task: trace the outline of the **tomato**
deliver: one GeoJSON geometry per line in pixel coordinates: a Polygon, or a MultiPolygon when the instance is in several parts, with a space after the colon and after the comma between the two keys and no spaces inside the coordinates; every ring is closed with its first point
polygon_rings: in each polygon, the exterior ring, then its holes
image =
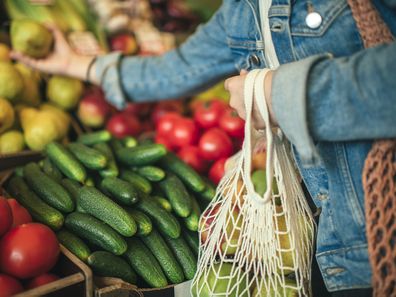
{"type": "Polygon", "coordinates": [[[0,297],[9,297],[14,295],[23,291],[23,288],[19,281],[12,277],[4,274],[0,274],[0,297]]]}
{"type": "Polygon", "coordinates": [[[49,271],[56,263],[60,252],[58,241],[53,231],[48,227],[42,224],[36,223],[29,223],[11,229],[0,241],[0,270],[12,276],[17,277],[22,279],[34,277],[49,271]]]}
{"type": "Polygon", "coordinates": [[[195,123],[192,119],[185,118],[181,118],[176,120],[173,126],[171,131],[169,133],[170,142],[172,146],[176,148],[180,148],[188,145],[192,145],[197,143],[199,136],[199,130],[195,123]]]}
{"type": "Polygon", "coordinates": [[[202,159],[199,154],[199,148],[196,146],[184,146],[186,147],[182,147],[178,153],[179,158],[196,170],[197,172],[202,174],[205,173],[208,168],[208,162],[202,159]]]}
{"type": "Polygon", "coordinates": [[[9,205],[12,212],[13,218],[12,228],[13,227],[14,227],[24,224],[32,222],[32,218],[27,209],[20,205],[17,200],[13,199],[7,199],[7,201],[9,205]]]}
{"type": "Polygon", "coordinates": [[[27,289],[32,289],[38,287],[39,287],[48,283],[50,283],[59,279],[59,277],[53,274],[49,273],[45,273],[43,274],[38,276],[32,279],[27,283],[26,288],[27,289]]]}
{"type": "Polygon", "coordinates": [[[225,110],[219,120],[219,127],[229,134],[231,137],[242,138],[244,137],[244,133],[245,121],[241,118],[237,114],[236,110],[230,108],[230,109],[225,110]]]}
{"type": "Polygon", "coordinates": [[[157,134],[161,136],[168,136],[169,134],[172,130],[177,120],[182,118],[181,115],[175,112],[168,112],[161,117],[157,123],[156,128],[157,134]]]}
{"type": "Polygon", "coordinates": [[[10,207],[8,203],[6,198],[0,196],[0,237],[4,234],[11,228],[13,220],[12,212],[10,207]]]}
{"type": "Polygon", "coordinates": [[[183,100],[165,100],[167,101],[162,101],[160,102],[155,106],[151,115],[151,121],[157,126],[158,122],[162,116],[169,112],[175,112],[179,114],[182,114],[184,110],[183,104],[183,100]]]}
{"type": "Polygon", "coordinates": [[[223,176],[224,176],[225,170],[225,164],[227,160],[227,158],[222,158],[218,160],[212,165],[212,166],[209,171],[209,179],[214,183],[217,185],[220,181],[223,176]]]}
{"type": "Polygon", "coordinates": [[[219,128],[211,128],[204,133],[199,141],[199,148],[200,154],[204,159],[208,160],[213,161],[231,156],[233,150],[233,146],[232,142],[230,138],[224,131],[219,128]]]}
{"type": "Polygon", "coordinates": [[[137,117],[131,114],[125,113],[119,113],[112,116],[107,123],[106,128],[111,134],[118,138],[122,138],[126,136],[134,136],[138,135],[141,131],[141,125],[137,117]]]}
{"type": "Polygon", "coordinates": [[[134,115],[140,118],[143,118],[149,115],[150,112],[152,107],[152,103],[142,103],[128,102],[123,112],[134,115]]]}
{"type": "Polygon", "coordinates": [[[169,138],[158,134],[156,134],[155,138],[155,142],[159,144],[162,144],[168,149],[166,150],[173,151],[174,148],[173,147],[169,140],[169,138]]]}
{"type": "Polygon", "coordinates": [[[194,113],[194,119],[199,126],[205,129],[210,129],[208,128],[217,127],[219,119],[224,111],[227,107],[226,103],[223,101],[215,99],[210,101],[204,102],[198,104],[194,113]]]}

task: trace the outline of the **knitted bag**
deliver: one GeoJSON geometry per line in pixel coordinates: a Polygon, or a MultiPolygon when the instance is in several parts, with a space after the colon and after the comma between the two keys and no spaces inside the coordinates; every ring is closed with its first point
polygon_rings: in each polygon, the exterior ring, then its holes
{"type": "MultiPolygon", "coordinates": [[[[396,140],[381,140],[375,142],[366,159],[362,177],[365,196],[366,225],[369,256],[373,273],[373,288],[375,297],[396,297],[396,140]]],[[[375,46],[386,43],[391,43],[394,39],[389,29],[370,0],[347,0],[366,48],[375,46]]]]}

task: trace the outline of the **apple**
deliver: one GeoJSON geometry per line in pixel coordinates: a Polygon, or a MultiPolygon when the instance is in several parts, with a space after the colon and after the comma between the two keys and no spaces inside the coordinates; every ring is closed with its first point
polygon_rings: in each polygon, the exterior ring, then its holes
{"type": "Polygon", "coordinates": [[[126,136],[137,136],[141,131],[141,125],[137,117],[131,114],[122,112],[112,116],[107,123],[106,128],[112,135],[118,138],[122,138],[126,136]]]}
{"type": "Polygon", "coordinates": [[[143,118],[149,115],[153,106],[152,105],[154,104],[150,103],[141,103],[129,102],[124,109],[123,112],[127,113],[132,114],[140,118],[143,118]]]}
{"type": "Polygon", "coordinates": [[[130,55],[135,54],[138,50],[138,46],[136,40],[132,35],[126,34],[120,34],[111,38],[110,42],[110,46],[112,51],[120,51],[124,54],[126,55],[130,55]]]}
{"type": "Polygon", "coordinates": [[[294,297],[298,297],[299,295],[297,288],[298,287],[295,280],[285,278],[285,287],[281,286],[283,285],[275,281],[275,284],[268,279],[267,280],[267,285],[272,287],[269,287],[269,291],[268,293],[263,280],[261,280],[260,285],[255,287],[252,294],[253,297],[270,296],[277,296],[294,297]]]}
{"type": "Polygon", "coordinates": [[[104,98],[100,93],[92,92],[91,94],[85,95],[81,101],[80,101],[77,113],[78,117],[83,124],[89,127],[96,128],[102,127],[105,123],[106,119],[107,119],[111,112],[111,106],[106,102],[104,98]]]}
{"type": "Polygon", "coordinates": [[[260,169],[265,170],[266,166],[266,151],[263,151],[259,152],[253,153],[252,160],[252,171],[260,169]]]}

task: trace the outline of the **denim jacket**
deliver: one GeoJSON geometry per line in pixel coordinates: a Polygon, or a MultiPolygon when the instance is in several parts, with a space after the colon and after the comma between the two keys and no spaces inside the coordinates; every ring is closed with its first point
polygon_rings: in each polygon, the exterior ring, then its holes
{"type": "MultiPolygon", "coordinates": [[[[281,65],[275,73],[273,80],[272,97],[274,112],[280,126],[293,145],[296,161],[309,191],[321,213],[318,232],[316,257],[326,285],[329,291],[371,287],[371,272],[368,257],[365,229],[364,196],[361,177],[364,161],[374,139],[396,137],[396,43],[365,50],[350,9],[345,0],[273,0],[269,13],[269,21],[273,42],[281,65]],[[319,13],[322,19],[318,27],[307,26],[306,17],[311,10],[319,13]]],[[[203,25],[180,47],[162,56],[149,58],[132,57],[124,58],[117,52],[97,59],[97,74],[109,100],[121,109],[128,99],[137,102],[173,98],[193,94],[224,78],[237,73],[242,69],[267,68],[264,52],[264,42],[261,37],[258,0],[224,0],[223,5],[207,24],[203,25]]],[[[396,37],[396,0],[373,0],[375,5],[396,37]]]]}

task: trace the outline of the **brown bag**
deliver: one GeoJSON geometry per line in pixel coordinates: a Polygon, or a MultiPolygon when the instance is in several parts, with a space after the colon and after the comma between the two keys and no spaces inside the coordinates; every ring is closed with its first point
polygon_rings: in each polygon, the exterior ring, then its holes
{"type": "MultiPolygon", "coordinates": [[[[363,171],[363,177],[362,177],[365,196],[366,229],[367,235],[369,256],[373,274],[372,282],[373,282],[374,297],[396,297],[396,140],[381,140],[375,142],[367,157],[363,171]]],[[[394,39],[389,29],[370,0],[347,0],[350,6],[358,28],[366,48],[375,46],[386,43],[392,43],[394,39]]]]}

